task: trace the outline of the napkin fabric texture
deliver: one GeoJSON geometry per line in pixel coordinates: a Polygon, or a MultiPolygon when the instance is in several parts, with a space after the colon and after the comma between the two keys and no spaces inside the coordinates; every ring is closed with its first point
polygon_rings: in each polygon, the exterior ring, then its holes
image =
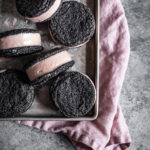
{"type": "Polygon", "coordinates": [[[128,27],[124,11],[120,0],[101,0],[100,5],[101,9],[100,28],[100,60],[99,64],[100,70],[99,79],[100,77],[100,86],[99,93],[100,91],[99,104],[99,114],[98,118],[94,121],[69,122],[61,121],[17,121],[18,123],[30,126],[47,131],[60,132],[64,133],[71,139],[72,143],[76,146],[77,150],[124,150],[129,146],[131,141],[129,133],[128,128],[125,121],[119,104],[119,97],[121,90],[124,78],[125,72],[127,68],[130,50],[130,39],[128,27]]]}

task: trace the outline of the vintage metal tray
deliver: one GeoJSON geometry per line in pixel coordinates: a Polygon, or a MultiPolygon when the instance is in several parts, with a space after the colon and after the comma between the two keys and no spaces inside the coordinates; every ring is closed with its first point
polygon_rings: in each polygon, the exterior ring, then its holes
{"type": "MultiPolygon", "coordinates": [[[[92,110],[88,115],[84,117],[74,118],[67,118],[62,116],[62,115],[49,100],[48,89],[46,86],[39,89],[36,89],[36,95],[37,95],[33,104],[29,110],[25,113],[20,116],[13,118],[0,118],[0,120],[56,120],[71,121],[92,120],[96,119],[98,115],[99,95],[99,46],[100,24],[100,0],[78,0],[86,5],[92,10],[95,15],[96,23],[96,28],[95,37],[91,40],[85,45],[79,48],[71,49],[69,51],[75,61],[75,65],[71,70],[79,71],[86,74],[94,81],[97,93],[96,101],[95,102],[95,106],[92,110]]],[[[7,0],[4,1],[0,0],[1,2],[0,6],[1,5],[0,9],[2,9],[1,12],[1,17],[0,21],[1,27],[1,32],[4,31],[12,29],[16,29],[24,27],[25,28],[33,28],[38,29],[41,33],[43,45],[46,50],[48,50],[52,47],[56,46],[52,41],[50,38],[48,31],[47,23],[40,24],[36,24],[23,19],[18,14],[15,8],[15,0],[11,1],[7,0]]],[[[22,69],[23,65],[29,60],[31,56],[24,56],[26,57],[12,58],[0,58],[0,69],[22,69]]]]}

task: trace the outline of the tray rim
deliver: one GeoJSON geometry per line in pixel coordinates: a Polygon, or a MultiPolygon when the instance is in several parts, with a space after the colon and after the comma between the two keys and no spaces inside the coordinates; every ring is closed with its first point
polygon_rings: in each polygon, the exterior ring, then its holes
{"type": "Polygon", "coordinates": [[[99,107],[99,58],[100,60],[99,56],[100,42],[99,44],[100,38],[100,0],[95,0],[95,8],[96,24],[95,41],[95,52],[96,56],[95,59],[96,57],[95,66],[96,66],[94,74],[95,74],[95,80],[96,78],[95,82],[96,92],[97,93],[96,95],[95,112],[93,116],[89,117],[82,117],[74,118],[58,117],[51,117],[53,116],[49,117],[49,116],[47,117],[43,116],[45,117],[40,116],[42,117],[37,116],[31,117],[25,116],[10,118],[0,118],[0,121],[17,121],[15,120],[24,121],[39,121],[37,120],[42,121],[92,121],[96,119],[97,119],[98,115],[99,107]]]}

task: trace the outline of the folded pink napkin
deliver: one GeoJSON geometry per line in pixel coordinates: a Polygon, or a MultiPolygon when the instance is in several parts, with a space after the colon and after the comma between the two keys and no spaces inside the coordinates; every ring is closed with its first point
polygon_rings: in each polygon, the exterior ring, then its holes
{"type": "Polygon", "coordinates": [[[71,122],[67,122],[61,121],[62,122],[52,121],[18,121],[18,123],[34,127],[45,130],[45,131],[62,132],[68,136],[71,140],[78,150],[125,150],[129,146],[131,141],[128,129],[123,116],[119,103],[119,97],[124,78],[125,72],[127,67],[130,50],[130,38],[126,19],[123,8],[121,4],[120,0],[101,0],[101,15],[100,22],[101,20],[100,29],[101,29],[100,36],[101,37],[100,44],[101,45],[100,52],[100,63],[99,61],[100,69],[100,90],[99,88],[100,93],[99,114],[98,118],[94,121],[71,122]]]}

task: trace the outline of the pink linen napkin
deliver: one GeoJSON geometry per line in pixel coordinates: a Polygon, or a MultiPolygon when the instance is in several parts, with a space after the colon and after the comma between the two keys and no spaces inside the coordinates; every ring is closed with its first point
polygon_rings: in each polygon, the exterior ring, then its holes
{"type": "Polygon", "coordinates": [[[126,19],[123,8],[121,4],[120,0],[101,0],[101,15],[100,22],[101,20],[100,29],[101,29],[100,34],[101,39],[100,44],[101,45],[100,52],[100,63],[99,61],[100,69],[100,90],[99,88],[100,93],[99,114],[98,118],[94,121],[70,122],[58,121],[17,121],[18,123],[42,129],[46,131],[61,132],[67,135],[71,139],[72,143],[76,146],[77,150],[124,150],[130,146],[131,141],[128,129],[123,116],[119,103],[119,97],[123,82],[125,73],[127,67],[130,50],[130,39],[128,27],[126,19]]]}

